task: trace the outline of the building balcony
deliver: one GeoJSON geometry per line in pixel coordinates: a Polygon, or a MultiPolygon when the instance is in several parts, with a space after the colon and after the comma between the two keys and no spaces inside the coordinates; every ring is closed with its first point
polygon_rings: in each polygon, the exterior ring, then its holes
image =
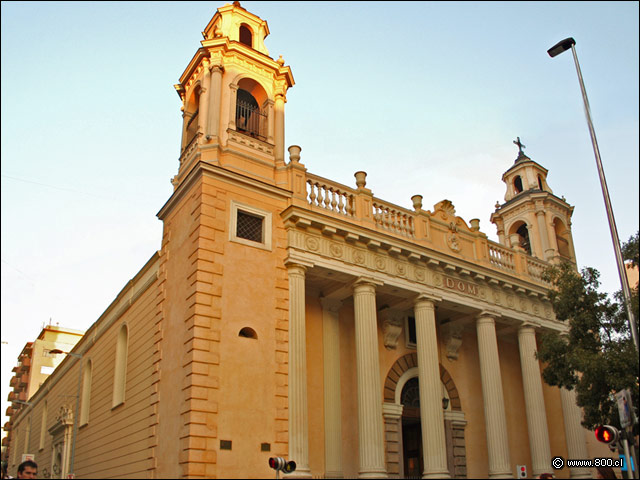
{"type": "Polygon", "coordinates": [[[12,407],[14,406],[9,406],[6,410],[5,414],[10,417],[15,413],[16,413],[17,410],[12,407]]]}
{"type": "Polygon", "coordinates": [[[19,379],[19,383],[21,386],[25,386],[28,385],[29,379],[29,375],[25,373],[25,374],[20,375],[19,379]]]}

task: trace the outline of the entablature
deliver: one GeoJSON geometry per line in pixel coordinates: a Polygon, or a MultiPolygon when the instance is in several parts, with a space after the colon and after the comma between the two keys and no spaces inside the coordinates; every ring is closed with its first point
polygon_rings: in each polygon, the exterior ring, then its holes
{"type": "MultiPolygon", "coordinates": [[[[315,265],[347,273],[356,277],[368,275],[388,285],[394,285],[405,290],[419,292],[423,289],[435,290],[445,300],[455,303],[463,302],[480,310],[490,307],[502,311],[505,318],[524,321],[533,318],[542,326],[556,330],[562,326],[556,322],[547,294],[548,285],[537,276],[511,275],[500,269],[492,268],[480,259],[476,262],[455,257],[409,241],[396,238],[314,212],[310,212],[300,207],[293,206],[286,209],[282,215],[288,234],[289,257],[302,259],[315,265]]],[[[539,265],[538,259],[526,259],[539,265]]]]}

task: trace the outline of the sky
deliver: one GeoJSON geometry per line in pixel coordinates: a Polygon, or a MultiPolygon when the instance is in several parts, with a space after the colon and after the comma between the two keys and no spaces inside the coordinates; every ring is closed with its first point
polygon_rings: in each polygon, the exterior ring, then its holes
{"type": "MultiPolygon", "coordinates": [[[[528,156],[549,170],[547,181],[553,192],[574,206],[572,231],[579,268],[590,266],[600,270],[603,291],[612,292],[621,288],[574,62],[569,51],[552,59],[545,52],[563,38],[574,37],[621,242],[638,231],[638,108],[638,2],[242,2],[242,6],[267,21],[271,34],[264,40],[272,58],[282,55],[297,83],[289,90],[285,109],[286,145],[301,145],[301,160],[310,172],[355,187],[354,172],[363,169],[375,197],[412,209],[411,195],[422,194],[425,210],[448,198],[465,221],[479,217],[481,230],[497,242],[496,228],[488,219],[507,190],[501,178],[517,157],[516,137],[520,137],[528,156]]],[[[2,2],[1,7],[1,401],[4,425],[11,371],[24,344],[35,339],[45,323],[83,330],[88,328],[161,245],[162,223],[155,216],[172,193],[170,178],[177,173],[182,121],[179,98],[173,87],[200,45],[201,32],[222,2],[2,2]]]]}

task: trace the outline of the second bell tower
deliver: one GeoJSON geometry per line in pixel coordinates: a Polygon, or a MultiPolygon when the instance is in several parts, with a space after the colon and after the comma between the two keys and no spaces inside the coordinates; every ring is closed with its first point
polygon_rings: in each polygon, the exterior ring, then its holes
{"type": "Polygon", "coordinates": [[[520,149],[513,166],[503,174],[502,179],[506,186],[505,203],[496,205],[496,210],[491,216],[491,222],[497,226],[500,244],[516,248],[523,249],[527,254],[550,262],[565,261],[576,262],[570,226],[570,221],[574,207],[570,205],[562,198],[555,196],[547,183],[548,170],[529,158],[523,151],[524,146],[519,138],[514,142],[520,149]]]}
{"type": "Polygon", "coordinates": [[[183,123],[179,172],[172,181],[175,190],[192,168],[201,160],[272,184],[278,183],[278,170],[284,167],[284,107],[287,91],[294,83],[291,70],[280,57],[277,61],[270,57],[264,41],[269,32],[267,22],[241,7],[239,1],[219,8],[204,30],[201,45],[175,86],[182,101],[183,123]]]}

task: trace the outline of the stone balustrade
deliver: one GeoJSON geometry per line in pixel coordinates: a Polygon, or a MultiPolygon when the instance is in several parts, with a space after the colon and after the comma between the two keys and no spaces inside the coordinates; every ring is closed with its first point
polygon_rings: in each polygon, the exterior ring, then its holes
{"type": "MultiPolygon", "coordinates": [[[[467,224],[450,210],[448,220],[437,218],[445,214],[423,210],[419,196],[412,197],[415,210],[410,210],[376,198],[366,186],[366,172],[356,172],[357,188],[352,188],[308,172],[296,159],[295,166],[301,173],[303,187],[298,198],[305,200],[299,206],[307,205],[310,210],[336,218],[347,219],[357,225],[434,249],[433,235],[442,235],[451,249],[440,252],[449,255],[466,255],[458,248],[462,240],[473,245],[473,262],[510,275],[522,276],[536,283],[548,286],[548,282],[543,279],[543,271],[550,263],[528,255],[520,249],[515,249],[487,239],[479,228],[479,221],[475,220],[465,228],[460,225],[467,224]],[[424,227],[429,223],[432,227],[424,227]]],[[[437,251],[443,247],[434,247],[437,251]]]]}

